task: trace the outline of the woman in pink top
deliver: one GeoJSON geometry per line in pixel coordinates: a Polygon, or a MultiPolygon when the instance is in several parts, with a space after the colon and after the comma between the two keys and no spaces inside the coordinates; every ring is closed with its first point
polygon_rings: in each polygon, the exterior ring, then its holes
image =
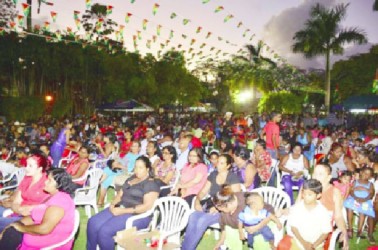
{"type": "Polygon", "coordinates": [[[191,205],[193,199],[200,191],[205,184],[207,180],[207,166],[203,162],[203,153],[201,148],[194,148],[190,150],[188,157],[188,162],[181,171],[180,179],[178,183],[174,188],[170,194],[177,194],[183,198],[191,205]]]}
{"type": "MultiPolygon", "coordinates": [[[[66,169],[67,173],[69,173],[72,177],[74,179],[82,178],[85,174],[87,170],[89,167],[89,161],[88,159],[89,155],[89,151],[86,147],[82,146],[79,151],[77,156],[69,163],[66,169]]],[[[86,180],[83,177],[83,180],[73,182],[75,183],[79,186],[83,186],[86,180]]]]}
{"type": "MultiPolygon", "coordinates": [[[[44,203],[33,208],[31,215],[23,218],[20,221],[10,224],[9,227],[2,232],[2,238],[0,241],[0,249],[8,249],[35,250],[51,246],[65,240],[72,232],[74,228],[75,206],[72,196],[76,187],[73,183],[71,176],[63,169],[60,168],[51,170],[45,183],[44,190],[52,196],[44,203]]],[[[59,247],[60,250],[68,250],[72,248],[73,239],[63,246],[59,247]]]]}
{"type": "Polygon", "coordinates": [[[21,219],[21,216],[26,216],[30,215],[31,210],[37,205],[41,204],[47,200],[50,195],[44,191],[44,184],[47,178],[46,171],[51,167],[50,163],[45,156],[41,153],[35,153],[27,159],[27,165],[25,169],[25,176],[21,182],[18,188],[11,197],[0,201],[0,232],[8,225],[13,222],[21,219]],[[12,209],[13,215],[9,218],[2,217],[3,212],[7,209],[12,209]]]}

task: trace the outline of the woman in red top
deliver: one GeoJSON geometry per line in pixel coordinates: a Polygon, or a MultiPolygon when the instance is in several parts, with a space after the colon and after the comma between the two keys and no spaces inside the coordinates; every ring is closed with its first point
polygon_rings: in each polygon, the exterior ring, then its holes
{"type": "Polygon", "coordinates": [[[130,148],[132,144],[132,135],[130,131],[124,131],[125,139],[121,145],[120,150],[120,157],[123,158],[130,150],[130,148]]]}
{"type": "Polygon", "coordinates": [[[12,217],[8,218],[1,217],[0,220],[0,232],[8,225],[13,222],[20,220],[22,216],[26,216],[30,215],[31,210],[37,205],[44,203],[49,197],[49,193],[48,195],[44,190],[45,182],[47,179],[46,171],[50,169],[50,163],[45,156],[40,153],[36,153],[27,158],[27,165],[25,169],[25,177],[21,182],[17,190],[13,194],[12,196],[1,201],[0,202],[0,214],[1,216],[6,209],[10,208],[14,213],[12,217]]]}
{"type": "Polygon", "coordinates": [[[87,170],[89,167],[89,162],[88,158],[89,156],[89,152],[87,148],[83,146],[82,146],[79,151],[77,156],[69,163],[66,169],[67,173],[71,175],[74,182],[76,184],[81,187],[83,186],[86,180],[84,179],[79,181],[75,181],[75,179],[82,178],[85,174],[87,170]]]}

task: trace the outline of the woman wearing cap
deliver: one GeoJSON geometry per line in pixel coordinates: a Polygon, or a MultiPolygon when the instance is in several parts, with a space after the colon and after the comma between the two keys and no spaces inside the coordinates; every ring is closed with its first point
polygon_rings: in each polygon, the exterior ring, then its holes
{"type": "Polygon", "coordinates": [[[260,184],[260,179],[257,173],[257,171],[255,167],[250,161],[250,153],[247,148],[243,147],[238,147],[235,149],[234,156],[234,164],[232,170],[235,174],[236,173],[240,180],[244,185],[247,191],[249,191],[253,189],[258,187],[260,184]]]}

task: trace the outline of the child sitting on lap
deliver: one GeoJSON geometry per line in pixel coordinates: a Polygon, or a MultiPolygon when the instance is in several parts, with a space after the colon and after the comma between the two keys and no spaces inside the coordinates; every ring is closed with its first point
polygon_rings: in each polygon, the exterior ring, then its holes
{"type": "Polygon", "coordinates": [[[317,180],[312,179],[308,180],[305,180],[303,184],[302,193],[303,200],[295,205],[290,209],[289,222],[294,238],[290,250],[304,249],[306,250],[315,249],[323,249],[324,242],[329,234],[332,230],[331,223],[331,216],[327,209],[317,200],[320,198],[322,191],[322,184],[317,180]]]}
{"type": "Polygon", "coordinates": [[[271,230],[266,224],[272,219],[277,225],[278,229],[282,229],[282,225],[276,216],[264,209],[264,204],[263,197],[257,193],[252,192],[245,195],[247,205],[243,211],[238,214],[239,222],[238,226],[240,238],[241,240],[245,240],[245,236],[244,232],[243,227],[246,227],[248,234],[248,246],[253,248],[254,237],[259,234],[262,234],[264,240],[269,242],[273,250],[274,248],[274,236],[271,230]]]}

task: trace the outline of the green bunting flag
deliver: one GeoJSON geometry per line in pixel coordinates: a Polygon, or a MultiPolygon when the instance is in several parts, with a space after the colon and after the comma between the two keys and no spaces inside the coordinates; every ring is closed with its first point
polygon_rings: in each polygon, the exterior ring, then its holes
{"type": "Polygon", "coordinates": [[[53,22],[55,23],[56,22],[57,14],[56,12],[52,11],[50,12],[53,22]]]}
{"type": "Polygon", "coordinates": [[[182,44],[178,44],[177,48],[181,48],[182,46],[182,44]]]}
{"type": "Polygon", "coordinates": [[[137,47],[137,36],[133,35],[133,44],[135,49],[137,49],[138,45],[137,47]]]}
{"type": "Polygon", "coordinates": [[[24,23],[24,16],[20,15],[18,15],[17,18],[19,26],[21,26],[22,27],[24,23]]]}
{"type": "Polygon", "coordinates": [[[59,30],[55,32],[56,38],[57,36],[58,41],[61,41],[61,34],[59,30]]]}
{"type": "Polygon", "coordinates": [[[147,19],[143,19],[143,25],[142,23],[143,30],[146,30],[148,21],[147,19]]]}
{"type": "Polygon", "coordinates": [[[169,38],[167,41],[166,39],[166,45],[167,47],[170,42],[169,38]]]}
{"type": "Polygon", "coordinates": [[[91,0],[86,0],[86,8],[89,9],[91,8],[91,0]]]}
{"type": "Polygon", "coordinates": [[[214,12],[217,13],[225,9],[224,8],[223,6],[218,6],[215,10],[214,12]]]}
{"type": "Polygon", "coordinates": [[[147,40],[146,45],[147,48],[150,49],[151,49],[151,40],[147,40]]]}
{"type": "Polygon", "coordinates": [[[200,33],[202,29],[203,28],[199,26],[196,31],[196,33],[200,33]]]}
{"type": "Polygon", "coordinates": [[[103,24],[104,19],[103,18],[99,18],[96,25],[96,30],[100,30],[103,24]]]}
{"type": "Polygon", "coordinates": [[[252,41],[254,36],[256,35],[254,33],[250,38],[249,40],[252,41]]]}
{"type": "Polygon", "coordinates": [[[190,54],[193,50],[193,48],[189,48],[188,53],[190,54]]]}
{"type": "Polygon", "coordinates": [[[211,36],[212,32],[208,32],[206,36],[206,40],[207,39],[211,36]]]}
{"type": "Polygon", "coordinates": [[[182,33],[182,38],[185,39],[187,38],[187,35],[183,34],[182,33]]]}
{"type": "Polygon", "coordinates": [[[172,12],[170,16],[171,19],[173,19],[178,15],[176,13],[172,12]]]}
{"type": "Polygon", "coordinates": [[[75,23],[78,31],[79,29],[80,31],[81,25],[80,27],[81,23],[81,20],[79,19],[75,19],[75,23]]]}
{"type": "Polygon", "coordinates": [[[231,13],[230,15],[228,15],[224,18],[224,22],[227,22],[234,17],[231,13]]]}
{"type": "Polygon", "coordinates": [[[157,39],[157,37],[158,36],[154,35],[152,37],[153,42],[155,43],[157,39]]]}
{"type": "Polygon", "coordinates": [[[160,25],[158,25],[157,28],[157,35],[160,36],[162,26],[160,25]]]}
{"type": "Polygon", "coordinates": [[[171,29],[169,39],[172,39],[174,35],[174,31],[172,30],[171,29]]]}
{"type": "Polygon", "coordinates": [[[203,43],[200,47],[201,49],[205,47],[206,45],[206,43],[203,43]]]}
{"type": "Polygon", "coordinates": [[[242,26],[242,22],[239,22],[237,26],[237,28],[240,28],[242,26]]]}
{"type": "Polygon", "coordinates": [[[160,6],[159,4],[155,3],[153,6],[153,12],[152,10],[153,15],[156,15],[157,11],[160,6]]]}
{"type": "Polygon", "coordinates": [[[112,13],[113,7],[114,6],[109,5],[107,6],[107,10],[106,14],[109,15],[112,13]]]}
{"type": "Polygon", "coordinates": [[[210,51],[213,51],[215,48],[216,47],[211,47],[210,51]]]}
{"type": "Polygon", "coordinates": [[[44,29],[47,31],[51,30],[50,29],[50,23],[46,21],[45,23],[44,21],[44,29]]]}
{"type": "Polygon", "coordinates": [[[187,25],[190,21],[189,19],[183,19],[183,25],[187,25]]]}
{"type": "Polygon", "coordinates": [[[135,3],[135,0],[131,0],[131,4],[135,3]]]}
{"type": "Polygon", "coordinates": [[[13,2],[16,6],[18,1],[17,0],[13,0],[13,2]]]}
{"type": "Polygon", "coordinates": [[[29,15],[30,9],[30,5],[26,3],[22,3],[22,7],[25,18],[26,17],[29,15]]]}
{"type": "Polygon", "coordinates": [[[10,24],[10,28],[15,31],[16,29],[16,23],[12,21],[8,24],[10,24]]]}
{"type": "Polygon", "coordinates": [[[211,0],[203,0],[202,3],[205,4],[209,2],[211,0]]]}
{"type": "Polygon", "coordinates": [[[2,37],[5,33],[5,31],[3,27],[0,27],[0,34],[2,37]]]}
{"type": "Polygon", "coordinates": [[[66,31],[67,30],[66,32],[68,36],[74,36],[74,32],[73,34],[72,29],[71,27],[67,27],[66,31]]]}
{"type": "Polygon", "coordinates": [[[163,49],[164,49],[165,45],[162,43],[160,43],[160,48],[163,49]]]}
{"type": "Polygon", "coordinates": [[[80,11],[74,11],[74,19],[78,19],[78,17],[80,13],[80,11]]]}
{"type": "Polygon", "coordinates": [[[141,36],[141,32],[139,31],[137,31],[137,36],[140,41],[142,38],[141,36]]]}
{"type": "Polygon", "coordinates": [[[127,13],[125,17],[125,22],[128,23],[129,23],[129,20],[132,15],[132,13],[127,13]]]}

